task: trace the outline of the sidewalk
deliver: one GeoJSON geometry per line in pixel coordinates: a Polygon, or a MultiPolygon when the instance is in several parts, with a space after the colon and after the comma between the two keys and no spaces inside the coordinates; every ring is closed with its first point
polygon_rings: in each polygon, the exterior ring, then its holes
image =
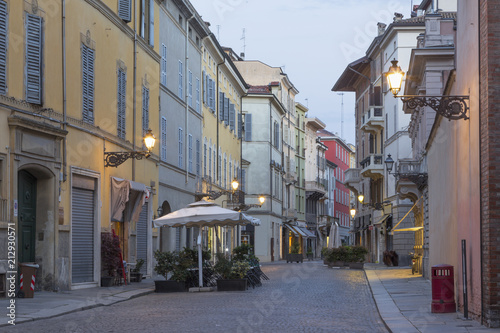
{"type": "MultiPolygon", "coordinates": [[[[37,319],[54,317],[72,312],[113,304],[150,293],[154,291],[154,281],[151,279],[146,279],[139,283],[132,283],[125,286],[120,286],[105,288],[99,287],[59,292],[42,291],[34,293],[34,298],[15,298],[15,306],[16,324],[37,319]]],[[[9,317],[7,317],[10,299],[0,299],[0,327],[8,325],[9,317]]]]}
{"type": "Polygon", "coordinates": [[[465,320],[462,313],[431,313],[431,282],[420,275],[412,275],[410,268],[387,267],[380,264],[365,264],[365,271],[376,303],[380,314],[390,331],[397,333],[437,332],[441,333],[480,332],[500,332],[500,329],[490,329],[480,325],[476,320],[465,320]]]}

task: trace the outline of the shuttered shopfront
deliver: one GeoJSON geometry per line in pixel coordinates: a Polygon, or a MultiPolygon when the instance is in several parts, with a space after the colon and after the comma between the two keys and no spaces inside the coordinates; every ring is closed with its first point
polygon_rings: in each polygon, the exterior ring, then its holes
{"type": "Polygon", "coordinates": [[[73,187],[72,190],[72,275],[72,283],[94,282],[94,242],[95,226],[94,215],[94,190],[85,189],[73,187]]]}
{"type": "Polygon", "coordinates": [[[144,260],[144,264],[141,269],[141,274],[147,274],[147,259],[148,237],[148,217],[149,203],[147,202],[143,205],[137,224],[136,232],[137,246],[137,260],[142,259],[144,260]]]}

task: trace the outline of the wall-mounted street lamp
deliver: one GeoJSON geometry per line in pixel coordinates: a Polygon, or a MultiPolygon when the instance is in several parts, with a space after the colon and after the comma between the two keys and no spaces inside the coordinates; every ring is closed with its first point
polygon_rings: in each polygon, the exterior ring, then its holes
{"type": "Polygon", "coordinates": [[[412,109],[419,107],[428,106],[442,116],[449,119],[449,120],[468,119],[467,112],[469,108],[466,101],[469,100],[469,96],[436,96],[414,95],[397,95],[401,89],[404,73],[398,65],[398,61],[395,59],[391,61],[392,65],[389,69],[389,72],[384,74],[387,76],[389,87],[395,98],[400,98],[407,108],[412,109]]]}
{"type": "Polygon", "coordinates": [[[391,174],[394,164],[395,163],[390,154],[389,153],[385,161],[384,162],[385,164],[389,174],[391,174]]]}
{"type": "MultiPolygon", "coordinates": [[[[383,206],[390,203],[389,199],[380,203],[364,203],[364,196],[363,194],[359,194],[358,197],[358,201],[364,206],[368,206],[376,210],[383,210],[383,206]]],[[[354,208],[350,209],[353,210],[354,208]]]]}
{"type": "Polygon", "coordinates": [[[353,207],[351,207],[350,212],[351,218],[354,218],[356,214],[356,209],[353,207]]]}
{"type": "Polygon", "coordinates": [[[105,167],[117,167],[123,163],[130,158],[134,158],[138,160],[149,157],[154,146],[156,140],[153,134],[151,129],[149,129],[144,138],[144,143],[148,151],[117,152],[104,152],[105,160],[105,167]]]}

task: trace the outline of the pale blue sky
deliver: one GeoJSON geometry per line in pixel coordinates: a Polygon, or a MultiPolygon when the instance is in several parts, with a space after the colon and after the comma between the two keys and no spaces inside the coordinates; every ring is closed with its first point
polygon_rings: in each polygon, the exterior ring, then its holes
{"type": "MultiPolygon", "coordinates": [[[[349,63],[363,56],[367,48],[377,33],[377,22],[391,23],[395,12],[403,13],[405,18],[409,18],[412,0],[304,0],[190,0],[203,19],[211,23],[211,30],[219,39],[221,45],[230,47],[237,53],[243,52],[243,28],[246,37],[245,60],[259,60],[271,66],[282,67],[299,91],[296,101],[309,106],[309,117],[317,117],[325,122],[329,131],[341,134],[341,96],[330,90],[338,78],[349,63]]],[[[354,93],[345,93],[344,98],[344,140],[354,144],[354,93]]],[[[419,0],[413,0],[414,4],[419,4],[419,0]]]]}

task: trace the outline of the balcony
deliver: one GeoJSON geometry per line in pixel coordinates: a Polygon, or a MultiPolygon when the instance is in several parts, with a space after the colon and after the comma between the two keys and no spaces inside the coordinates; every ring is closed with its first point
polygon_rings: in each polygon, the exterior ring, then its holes
{"type": "Polygon", "coordinates": [[[326,182],[326,180],[317,178],[317,180],[315,181],[306,181],[305,183],[306,193],[306,197],[309,199],[314,200],[318,200],[325,196],[326,192],[325,186],[324,182],[326,182]]]}
{"type": "Polygon", "coordinates": [[[384,128],[383,107],[377,106],[371,106],[365,114],[363,115],[362,120],[361,130],[370,133],[377,132],[384,128]]]}
{"type": "Polygon", "coordinates": [[[422,190],[427,184],[428,175],[425,169],[423,164],[419,161],[413,160],[398,160],[395,175],[397,180],[396,187],[397,191],[402,198],[418,199],[419,195],[419,191],[417,190],[422,190]]]}
{"type": "Polygon", "coordinates": [[[344,185],[352,191],[357,192],[360,190],[357,188],[357,184],[359,184],[361,180],[361,169],[357,168],[350,168],[345,171],[345,178],[344,185]]]}
{"type": "Polygon", "coordinates": [[[384,168],[383,155],[377,154],[371,154],[361,162],[361,175],[365,177],[371,178],[375,180],[383,177],[384,173],[384,168]]]}
{"type": "Polygon", "coordinates": [[[287,218],[290,219],[297,219],[297,210],[293,208],[287,208],[289,209],[284,209],[283,215],[287,218]]]}

